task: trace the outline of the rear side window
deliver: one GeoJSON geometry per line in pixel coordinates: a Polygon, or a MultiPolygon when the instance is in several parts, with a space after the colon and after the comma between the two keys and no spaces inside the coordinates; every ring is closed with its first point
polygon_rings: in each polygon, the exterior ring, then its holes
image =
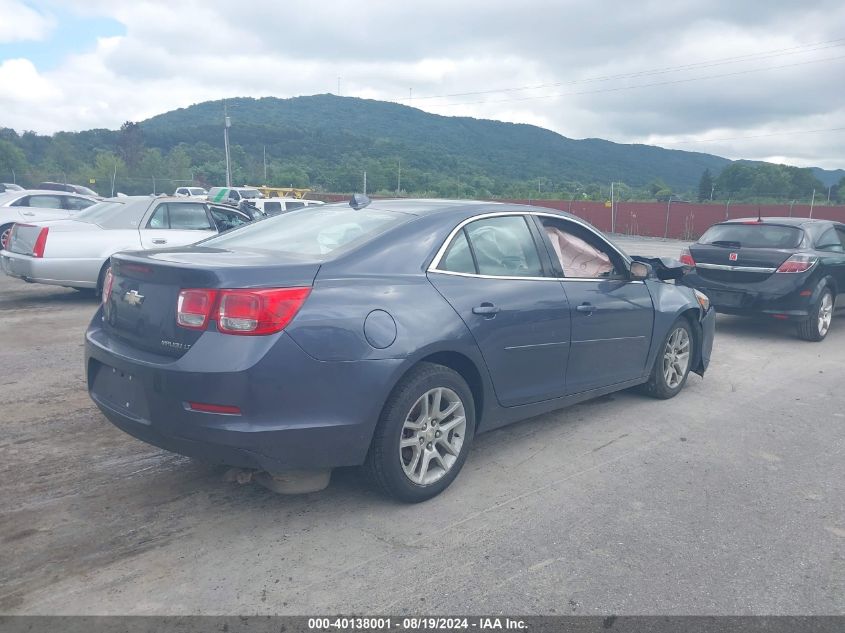
{"type": "Polygon", "coordinates": [[[340,249],[348,249],[370,240],[391,228],[409,219],[407,215],[372,209],[355,210],[343,205],[338,206],[310,207],[276,216],[203,241],[204,246],[231,248],[262,249],[301,255],[325,255],[340,249]]]}
{"type": "Polygon", "coordinates": [[[303,202],[289,201],[286,204],[286,210],[289,211],[305,207],[307,205],[303,202]]]}
{"type": "Polygon", "coordinates": [[[473,274],[477,273],[475,265],[465,232],[462,229],[456,237],[455,237],[445,253],[438,267],[439,270],[462,273],[473,274]]]}
{"type": "Polygon", "coordinates": [[[43,195],[31,195],[23,198],[16,202],[13,206],[29,207],[34,208],[59,209],[63,209],[64,207],[61,196],[43,195]]]}
{"type": "Polygon", "coordinates": [[[730,247],[791,249],[799,247],[804,237],[803,229],[795,227],[758,223],[742,224],[734,223],[714,225],[700,238],[699,243],[730,247]]]}
{"type": "Polygon", "coordinates": [[[148,228],[155,229],[192,230],[213,230],[203,205],[187,203],[166,203],[158,206],[149,221],[148,228]]]}
{"type": "Polygon", "coordinates": [[[451,272],[477,273],[481,275],[503,277],[542,277],[543,271],[535,242],[524,217],[520,216],[503,216],[477,220],[468,224],[453,240],[437,268],[451,272]]]}
{"type": "Polygon", "coordinates": [[[281,202],[273,201],[268,201],[264,203],[263,208],[265,214],[270,215],[274,215],[278,214],[282,212],[282,206],[281,202]]]}

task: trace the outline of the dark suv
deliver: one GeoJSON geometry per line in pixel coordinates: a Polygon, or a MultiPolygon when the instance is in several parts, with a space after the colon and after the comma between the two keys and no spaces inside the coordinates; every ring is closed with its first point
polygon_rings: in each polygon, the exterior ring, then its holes
{"type": "Polygon", "coordinates": [[[680,261],[694,268],[681,282],[706,293],[718,312],[742,315],[764,315],[781,320],[796,321],[800,338],[812,341],[821,341],[828,334],[837,300],[845,298],[845,224],[831,221],[802,218],[761,218],[732,220],[711,226],[698,241],[682,252],[680,261]]]}

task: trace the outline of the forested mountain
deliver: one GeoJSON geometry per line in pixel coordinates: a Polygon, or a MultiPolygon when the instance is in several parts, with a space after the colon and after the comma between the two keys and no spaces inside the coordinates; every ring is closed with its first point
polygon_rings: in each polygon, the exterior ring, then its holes
{"type": "MultiPolygon", "coordinates": [[[[535,126],[461,117],[442,117],[400,104],[329,95],[290,98],[238,98],[225,102],[233,125],[230,130],[234,182],[263,183],[266,151],[267,184],[343,192],[362,190],[364,170],[370,192],[402,190],[409,193],[449,196],[563,197],[606,198],[611,180],[623,184],[616,187],[623,197],[696,192],[705,169],[716,176],[732,161],[708,154],[665,149],[653,146],[619,144],[599,139],[574,140],[535,126]]],[[[0,180],[8,179],[11,169],[42,178],[87,182],[93,179],[104,194],[117,168],[118,189],[129,192],[171,188],[178,180],[193,180],[210,186],[225,182],[223,147],[223,101],[211,101],[161,114],[138,124],[126,123],[119,131],[95,130],[44,137],[31,133],[18,134],[8,129],[0,131],[0,180]]],[[[811,188],[817,177],[831,176],[831,183],[838,179],[830,172],[807,173],[811,188]]]]}

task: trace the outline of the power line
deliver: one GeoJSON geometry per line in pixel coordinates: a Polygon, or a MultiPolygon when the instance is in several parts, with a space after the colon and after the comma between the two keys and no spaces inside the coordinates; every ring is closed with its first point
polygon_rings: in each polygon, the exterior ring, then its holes
{"type": "Polygon", "coordinates": [[[728,73],[724,73],[642,84],[592,90],[556,93],[535,96],[493,100],[468,101],[438,104],[432,104],[427,107],[446,107],[466,105],[506,103],[537,100],[565,96],[606,93],[641,88],[652,87],[676,84],[749,74],[771,70],[775,70],[812,64],[845,59],[845,55],[835,57],[812,60],[762,68],[750,69],[728,73]]]}
{"type": "Polygon", "coordinates": [[[418,96],[413,99],[416,101],[443,98],[514,92],[585,83],[590,83],[676,72],[687,70],[705,68],[748,61],[754,61],[786,55],[801,54],[841,46],[845,38],[835,39],[788,48],[772,50],[738,56],[721,58],[683,65],[659,68],[620,74],[592,77],[562,82],[558,82],[465,92],[436,95],[418,96]]]}

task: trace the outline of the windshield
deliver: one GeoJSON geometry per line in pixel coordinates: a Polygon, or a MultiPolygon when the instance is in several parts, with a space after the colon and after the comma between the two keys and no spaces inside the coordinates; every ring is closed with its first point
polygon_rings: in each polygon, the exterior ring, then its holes
{"type": "Polygon", "coordinates": [[[406,220],[407,216],[389,212],[365,209],[356,211],[344,205],[340,207],[311,207],[280,215],[201,242],[202,246],[211,246],[225,248],[256,248],[303,255],[324,255],[338,249],[367,241],[406,220]]]}
{"type": "Polygon", "coordinates": [[[74,220],[95,224],[107,229],[130,228],[137,228],[150,205],[151,200],[146,198],[126,202],[120,201],[106,201],[98,203],[81,212],[75,216],[74,220]]]}
{"type": "Polygon", "coordinates": [[[797,247],[801,244],[803,237],[803,232],[800,228],[778,225],[756,223],[750,224],[733,223],[716,225],[707,230],[700,239],[699,243],[731,247],[792,249],[797,247]]]}

